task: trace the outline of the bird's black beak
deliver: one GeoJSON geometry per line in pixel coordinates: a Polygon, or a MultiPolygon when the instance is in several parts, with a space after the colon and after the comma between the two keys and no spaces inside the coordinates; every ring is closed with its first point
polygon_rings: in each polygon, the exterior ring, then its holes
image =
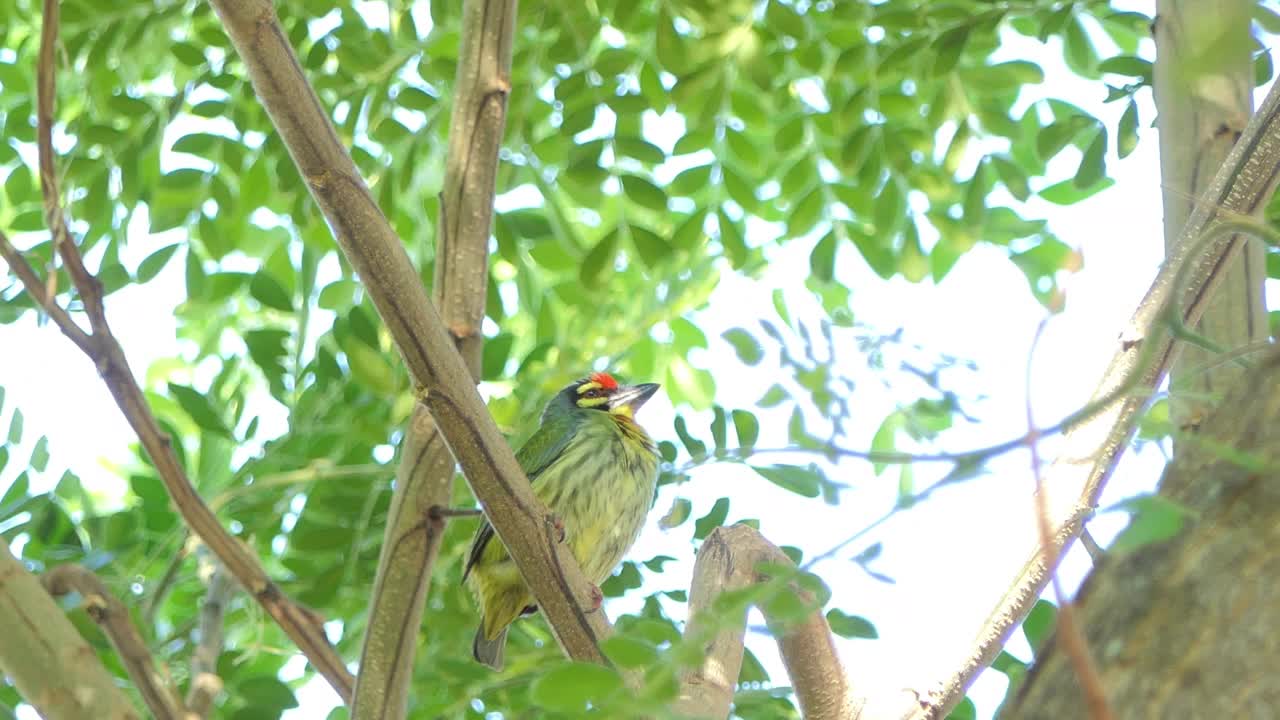
{"type": "Polygon", "coordinates": [[[655,383],[645,383],[637,385],[621,387],[609,396],[609,407],[611,411],[617,411],[625,408],[624,412],[632,414],[660,389],[660,385],[655,383]]]}

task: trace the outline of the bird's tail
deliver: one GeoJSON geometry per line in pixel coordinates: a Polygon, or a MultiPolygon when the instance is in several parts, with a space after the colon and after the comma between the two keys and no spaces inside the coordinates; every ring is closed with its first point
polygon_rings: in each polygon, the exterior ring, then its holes
{"type": "Polygon", "coordinates": [[[493,639],[486,639],[484,631],[484,624],[477,628],[473,644],[473,656],[475,660],[497,671],[502,670],[504,662],[504,652],[507,635],[507,627],[502,628],[493,639]]]}

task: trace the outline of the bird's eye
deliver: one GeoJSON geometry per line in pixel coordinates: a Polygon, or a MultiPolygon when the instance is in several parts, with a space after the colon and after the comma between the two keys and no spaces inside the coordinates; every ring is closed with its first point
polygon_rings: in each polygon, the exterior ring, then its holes
{"type": "Polygon", "coordinates": [[[585,397],[590,398],[595,398],[600,397],[601,393],[599,389],[589,389],[584,395],[585,397]]]}

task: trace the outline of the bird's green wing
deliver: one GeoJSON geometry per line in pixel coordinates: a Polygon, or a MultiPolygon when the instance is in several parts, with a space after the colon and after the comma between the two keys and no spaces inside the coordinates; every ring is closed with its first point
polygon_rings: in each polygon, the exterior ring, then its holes
{"type": "MultiPolygon", "coordinates": [[[[540,475],[564,450],[575,433],[576,427],[573,423],[562,422],[543,424],[516,453],[516,460],[526,474],[531,483],[535,483],[540,475]]],[[[487,545],[494,536],[494,530],[485,518],[481,523],[471,546],[462,578],[464,582],[471,570],[478,562],[487,545]]]]}

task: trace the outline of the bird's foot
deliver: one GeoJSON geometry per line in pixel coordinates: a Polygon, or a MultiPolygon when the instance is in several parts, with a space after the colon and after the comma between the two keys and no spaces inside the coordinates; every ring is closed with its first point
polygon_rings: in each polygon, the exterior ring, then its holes
{"type": "Polygon", "coordinates": [[[551,518],[552,528],[555,529],[559,544],[565,542],[566,538],[566,531],[562,520],[556,515],[552,513],[551,518]]]}
{"type": "Polygon", "coordinates": [[[599,587],[594,584],[590,586],[589,595],[589,611],[593,612],[597,611],[601,608],[603,600],[603,596],[599,587]]]}

